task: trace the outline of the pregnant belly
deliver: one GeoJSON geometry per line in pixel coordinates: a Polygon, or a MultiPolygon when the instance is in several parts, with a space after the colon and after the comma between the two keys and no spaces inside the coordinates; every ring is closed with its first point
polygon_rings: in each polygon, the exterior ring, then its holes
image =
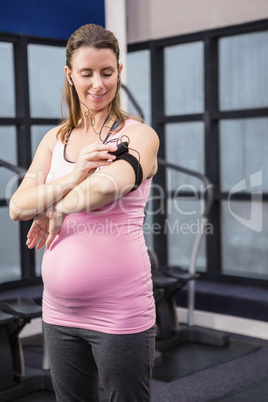
{"type": "Polygon", "coordinates": [[[133,293],[141,284],[145,285],[150,278],[150,266],[149,261],[145,247],[141,247],[140,241],[134,241],[130,239],[118,239],[99,236],[93,239],[86,239],[80,238],[78,242],[73,236],[69,236],[62,239],[59,237],[54,243],[50,250],[46,250],[44,254],[42,266],[42,275],[45,287],[50,294],[58,297],[67,298],[97,298],[103,295],[109,297],[110,293],[121,292],[127,295],[133,293]]]}

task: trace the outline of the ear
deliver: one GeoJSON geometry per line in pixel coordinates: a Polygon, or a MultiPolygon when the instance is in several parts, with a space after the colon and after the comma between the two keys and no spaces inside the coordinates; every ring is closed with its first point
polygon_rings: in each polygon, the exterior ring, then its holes
{"type": "Polygon", "coordinates": [[[119,64],[118,71],[118,82],[120,79],[121,73],[123,68],[123,64],[119,64]]]}
{"type": "Polygon", "coordinates": [[[70,68],[67,66],[64,67],[65,74],[67,79],[70,84],[70,85],[74,85],[71,77],[71,72],[72,72],[70,68]]]}

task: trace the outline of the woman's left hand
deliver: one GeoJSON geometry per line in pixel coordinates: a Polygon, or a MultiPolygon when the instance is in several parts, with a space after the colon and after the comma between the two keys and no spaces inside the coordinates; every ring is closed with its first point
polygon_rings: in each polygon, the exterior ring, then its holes
{"type": "Polygon", "coordinates": [[[52,243],[59,231],[61,227],[65,217],[65,215],[56,211],[53,207],[52,207],[45,211],[41,214],[35,217],[30,229],[27,235],[27,239],[26,244],[30,249],[34,248],[36,245],[36,249],[41,249],[45,244],[47,249],[49,249],[52,243]]]}

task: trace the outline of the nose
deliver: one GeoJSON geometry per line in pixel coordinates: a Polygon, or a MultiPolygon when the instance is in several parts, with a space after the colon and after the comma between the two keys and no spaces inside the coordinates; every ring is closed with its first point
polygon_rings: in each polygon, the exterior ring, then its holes
{"type": "Polygon", "coordinates": [[[94,89],[99,89],[103,87],[102,80],[102,79],[101,75],[97,74],[94,74],[93,77],[93,85],[94,89]]]}

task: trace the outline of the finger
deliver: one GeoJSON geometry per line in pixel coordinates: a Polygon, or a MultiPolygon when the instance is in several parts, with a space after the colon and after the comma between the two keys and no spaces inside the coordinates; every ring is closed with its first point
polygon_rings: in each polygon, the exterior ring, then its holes
{"type": "Polygon", "coordinates": [[[33,241],[35,247],[36,244],[36,249],[38,249],[42,248],[42,247],[45,243],[45,241],[43,239],[47,237],[48,233],[47,232],[42,230],[42,231],[39,232],[36,236],[33,241]],[[40,248],[39,246],[40,244],[40,248]]]}
{"type": "Polygon", "coordinates": [[[27,245],[29,249],[31,249],[36,246],[36,245],[40,240],[45,235],[47,231],[39,228],[39,230],[31,233],[31,235],[28,235],[27,242],[26,240],[26,245],[27,245]]]}
{"type": "Polygon", "coordinates": [[[84,158],[86,161],[105,160],[111,159],[112,160],[116,158],[116,156],[111,154],[106,151],[94,151],[96,150],[89,152],[84,155],[84,157],[80,159],[82,160],[84,158]]]}
{"type": "Polygon", "coordinates": [[[86,153],[91,153],[95,151],[99,152],[103,151],[110,152],[108,151],[112,152],[116,150],[117,148],[118,147],[114,144],[106,144],[94,143],[84,148],[83,151],[86,153]]]}
{"type": "Polygon", "coordinates": [[[48,237],[48,233],[46,233],[41,239],[36,246],[36,249],[39,250],[45,245],[48,237]]]}
{"type": "Polygon", "coordinates": [[[53,218],[49,220],[49,225],[48,236],[46,242],[46,248],[49,249],[52,243],[59,231],[63,222],[63,220],[62,219],[60,223],[58,218],[58,222],[53,216],[53,218]]]}
{"type": "Polygon", "coordinates": [[[99,152],[98,154],[99,158],[103,160],[107,159],[108,160],[112,160],[116,159],[116,156],[112,154],[111,154],[108,152],[99,152]]]}
{"type": "Polygon", "coordinates": [[[38,242],[34,239],[31,240],[30,239],[28,243],[27,241],[27,245],[28,249],[30,249],[34,248],[37,243],[38,242]]]}
{"type": "Polygon", "coordinates": [[[35,240],[38,234],[34,235],[28,236],[26,243],[27,247],[29,248],[33,248],[35,246],[36,242],[35,240]]]}
{"type": "Polygon", "coordinates": [[[94,143],[88,146],[90,147],[93,146],[91,147],[97,150],[105,150],[116,149],[117,147],[116,143],[110,143],[106,144],[95,142],[97,143],[94,143]]]}
{"type": "Polygon", "coordinates": [[[30,238],[40,229],[36,221],[34,221],[31,226],[27,234],[27,238],[30,238]]]}
{"type": "Polygon", "coordinates": [[[30,249],[34,248],[39,241],[43,237],[38,235],[30,239],[28,239],[28,241],[26,243],[27,247],[30,249]]]}
{"type": "Polygon", "coordinates": [[[46,249],[50,249],[50,247],[57,235],[57,233],[53,232],[54,233],[49,233],[46,241],[46,249]]]}
{"type": "Polygon", "coordinates": [[[42,219],[36,218],[35,218],[27,234],[27,239],[32,238],[42,229],[44,233],[46,230],[46,221],[45,223],[42,219]]]}

